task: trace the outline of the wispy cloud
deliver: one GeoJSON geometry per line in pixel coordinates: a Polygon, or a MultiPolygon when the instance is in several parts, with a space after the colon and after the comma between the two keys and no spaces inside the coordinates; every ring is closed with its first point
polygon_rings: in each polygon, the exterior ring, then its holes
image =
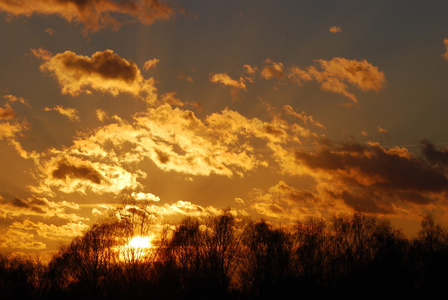
{"type": "Polygon", "coordinates": [[[58,105],[54,106],[56,107],[50,108],[47,107],[43,110],[46,111],[55,111],[66,117],[71,121],[75,121],[79,122],[80,120],[77,114],[78,113],[77,109],[73,108],[69,108],[58,105]]]}
{"type": "Polygon", "coordinates": [[[305,70],[302,70],[298,68],[293,68],[292,73],[300,79],[307,81],[313,79],[319,82],[323,90],[340,94],[347,97],[356,103],[358,101],[355,95],[348,91],[348,83],[359,88],[363,91],[371,90],[378,91],[384,87],[385,81],[384,73],[378,70],[378,68],[372,65],[365,60],[360,61],[356,60],[350,60],[343,58],[336,57],[329,61],[323,60],[316,60],[316,62],[320,64],[320,70],[313,66],[309,67],[305,70]]]}
{"type": "Polygon", "coordinates": [[[239,80],[232,79],[230,76],[225,73],[215,73],[210,75],[210,82],[215,83],[219,83],[226,86],[230,87],[232,92],[233,99],[235,100],[238,98],[238,94],[240,90],[246,90],[246,86],[245,79],[242,77],[239,78],[239,80]]]}
{"type": "Polygon", "coordinates": [[[148,70],[155,67],[160,61],[159,59],[155,58],[150,60],[149,60],[145,62],[143,66],[143,70],[147,71],[148,70]]]}

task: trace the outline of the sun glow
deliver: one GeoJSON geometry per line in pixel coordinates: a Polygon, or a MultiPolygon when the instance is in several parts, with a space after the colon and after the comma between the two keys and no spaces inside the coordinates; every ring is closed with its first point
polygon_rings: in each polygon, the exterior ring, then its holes
{"type": "Polygon", "coordinates": [[[151,238],[147,236],[134,236],[129,242],[127,247],[136,249],[134,248],[146,249],[151,247],[151,238]]]}
{"type": "Polygon", "coordinates": [[[130,262],[142,259],[151,253],[152,243],[152,237],[146,236],[135,236],[130,239],[126,244],[119,246],[115,248],[118,253],[120,260],[130,262]]]}

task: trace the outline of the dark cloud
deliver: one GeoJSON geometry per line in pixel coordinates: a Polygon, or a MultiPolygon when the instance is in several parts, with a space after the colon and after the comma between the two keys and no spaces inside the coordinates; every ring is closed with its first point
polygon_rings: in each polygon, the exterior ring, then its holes
{"type": "Polygon", "coordinates": [[[369,190],[364,191],[360,193],[355,193],[345,190],[340,193],[334,193],[332,196],[335,198],[339,198],[343,200],[347,205],[353,208],[358,211],[369,213],[382,214],[393,214],[394,210],[391,204],[387,202],[383,201],[383,196],[369,190]]]}
{"type": "Polygon", "coordinates": [[[41,0],[37,1],[33,0],[0,0],[0,10],[5,12],[12,16],[25,16],[29,17],[35,14],[44,15],[57,15],[65,19],[70,22],[80,23],[84,25],[86,31],[90,31],[94,32],[104,28],[119,29],[123,24],[132,22],[136,19],[143,24],[150,24],[157,20],[165,20],[174,15],[174,11],[170,5],[161,2],[157,0],[128,0],[124,1],[104,0],[41,0]]]}
{"type": "Polygon", "coordinates": [[[315,153],[296,152],[295,157],[299,165],[307,167],[312,175],[318,179],[330,197],[343,200],[346,204],[358,211],[377,213],[394,213],[393,203],[408,203],[424,205],[438,201],[448,190],[448,180],[445,173],[434,165],[438,166],[446,162],[446,151],[437,151],[430,142],[424,141],[423,157],[415,157],[405,149],[401,148],[385,149],[378,144],[365,144],[354,143],[335,145],[323,148],[315,153]],[[428,164],[426,160],[434,164],[428,164]]]}
{"type": "Polygon", "coordinates": [[[347,144],[335,149],[325,149],[315,153],[296,152],[296,159],[312,169],[319,169],[328,172],[337,172],[340,174],[348,174],[352,171],[360,177],[360,181],[366,180],[370,180],[372,185],[384,188],[410,190],[440,192],[448,189],[448,180],[443,174],[427,165],[422,159],[411,156],[405,156],[398,152],[386,150],[380,146],[375,144],[367,145],[355,144],[347,144]]]}
{"type": "Polygon", "coordinates": [[[434,144],[429,141],[425,139],[421,141],[422,148],[422,152],[424,156],[429,163],[438,167],[442,169],[447,169],[448,167],[448,148],[446,148],[442,150],[437,150],[434,145],[434,144]]]}
{"type": "Polygon", "coordinates": [[[279,129],[272,125],[268,124],[267,123],[264,127],[264,131],[268,134],[270,134],[276,136],[282,136],[287,134],[282,130],[279,129]]]}
{"type": "Polygon", "coordinates": [[[81,76],[96,74],[106,79],[118,79],[127,82],[131,82],[135,80],[138,73],[138,68],[135,63],[125,60],[116,54],[111,50],[104,50],[106,51],[94,53],[91,58],[77,55],[69,51],[55,55],[60,57],[61,63],[68,69],[73,69],[80,72],[81,76]]]}
{"type": "Polygon", "coordinates": [[[96,184],[100,184],[102,180],[101,174],[90,166],[77,166],[73,165],[66,161],[62,161],[58,163],[58,167],[52,172],[52,176],[57,179],[66,180],[67,177],[72,178],[86,180],[96,184]]]}
{"type": "Polygon", "coordinates": [[[148,101],[154,101],[155,93],[154,81],[152,78],[146,79],[143,77],[137,65],[133,62],[122,58],[111,50],[99,51],[95,53],[90,57],[77,54],[71,51],[67,51],[54,55],[43,49],[32,49],[31,52],[40,59],[45,61],[40,67],[41,71],[46,71],[53,75],[59,82],[62,88],[62,93],[76,96],[82,93],[90,93],[94,90],[110,93],[116,95],[123,92],[132,94],[136,96],[141,96],[146,95],[148,101]]]}
{"type": "Polygon", "coordinates": [[[165,152],[164,154],[163,152],[156,149],[155,150],[155,151],[157,155],[157,157],[160,162],[160,163],[164,164],[168,163],[170,159],[169,154],[168,156],[165,152]]]}
{"type": "Polygon", "coordinates": [[[9,104],[6,104],[5,108],[1,108],[0,106],[0,120],[10,120],[14,118],[15,117],[15,113],[13,109],[11,108],[9,104]]]}
{"type": "Polygon", "coordinates": [[[27,201],[24,200],[16,197],[13,201],[12,204],[13,206],[17,207],[28,208],[29,206],[27,202],[27,201]]]}

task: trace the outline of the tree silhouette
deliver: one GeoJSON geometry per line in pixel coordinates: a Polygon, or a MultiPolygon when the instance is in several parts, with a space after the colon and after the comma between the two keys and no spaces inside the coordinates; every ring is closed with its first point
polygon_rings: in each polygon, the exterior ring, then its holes
{"type": "Polygon", "coordinates": [[[431,297],[437,297],[440,293],[444,293],[448,279],[448,232],[435,222],[431,215],[426,215],[421,222],[421,228],[416,238],[413,242],[413,262],[415,266],[415,273],[417,277],[416,282],[416,291],[418,295],[427,295],[431,297]]]}
{"type": "Polygon", "coordinates": [[[331,297],[356,298],[367,293],[371,297],[389,296],[403,298],[435,298],[443,292],[448,278],[448,232],[428,215],[423,218],[418,235],[412,239],[405,238],[401,232],[392,228],[388,220],[365,214],[335,216],[328,222],[316,218],[298,222],[293,226],[275,226],[264,221],[236,218],[230,209],[206,218],[185,218],[171,230],[155,230],[156,226],[145,204],[131,199],[118,208],[108,217],[95,224],[85,233],[60,249],[47,266],[20,255],[0,255],[0,299],[180,299],[262,299],[289,298],[291,294],[307,298],[327,298],[331,297]],[[129,243],[136,237],[151,237],[151,245],[142,247],[129,243]]]}
{"type": "Polygon", "coordinates": [[[264,221],[260,221],[251,224],[245,234],[243,250],[247,258],[246,267],[242,272],[242,276],[246,293],[257,298],[270,298],[288,293],[285,289],[285,283],[289,282],[289,277],[291,273],[291,265],[292,243],[290,233],[281,228],[273,228],[264,221]]]}

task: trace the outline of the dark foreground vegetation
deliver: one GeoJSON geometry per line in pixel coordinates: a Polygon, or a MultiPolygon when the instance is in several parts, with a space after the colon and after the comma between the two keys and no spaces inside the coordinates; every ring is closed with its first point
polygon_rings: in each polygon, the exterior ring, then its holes
{"type": "Polygon", "coordinates": [[[69,245],[62,247],[49,264],[43,265],[27,258],[0,256],[0,299],[275,299],[374,298],[381,297],[405,299],[435,299],[437,295],[445,295],[448,282],[448,232],[435,223],[430,215],[422,219],[420,233],[413,239],[405,238],[402,233],[392,228],[388,220],[362,214],[334,217],[328,224],[321,220],[311,220],[296,223],[293,227],[272,226],[263,221],[242,220],[233,216],[230,211],[205,219],[185,218],[181,224],[169,230],[160,230],[151,250],[125,247],[125,242],[134,235],[143,235],[152,230],[151,223],[141,210],[134,209],[132,213],[110,218],[94,226],[81,237],[77,238],[69,245]]]}

